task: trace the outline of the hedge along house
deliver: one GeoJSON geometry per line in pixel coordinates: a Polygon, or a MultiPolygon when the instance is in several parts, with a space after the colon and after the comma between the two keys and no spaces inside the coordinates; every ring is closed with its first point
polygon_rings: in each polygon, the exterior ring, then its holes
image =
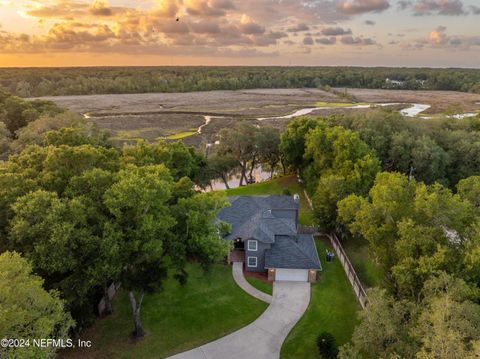
{"type": "Polygon", "coordinates": [[[272,281],[307,281],[312,282],[316,281],[318,271],[321,270],[321,266],[314,240],[312,235],[298,234],[298,222],[299,196],[272,195],[268,196],[233,196],[228,198],[232,206],[222,209],[217,216],[217,219],[231,224],[231,232],[223,238],[234,242],[234,252],[244,252],[245,270],[253,272],[263,272],[268,271],[268,278],[272,281]]]}

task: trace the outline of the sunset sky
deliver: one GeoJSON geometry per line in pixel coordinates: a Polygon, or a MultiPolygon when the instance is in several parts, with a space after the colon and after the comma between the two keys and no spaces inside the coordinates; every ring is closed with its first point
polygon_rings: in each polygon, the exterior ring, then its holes
{"type": "Polygon", "coordinates": [[[480,67],[480,1],[476,0],[246,0],[112,0],[108,1],[34,0],[0,0],[0,66],[64,66],[173,65],[345,65],[376,66],[480,67]]]}

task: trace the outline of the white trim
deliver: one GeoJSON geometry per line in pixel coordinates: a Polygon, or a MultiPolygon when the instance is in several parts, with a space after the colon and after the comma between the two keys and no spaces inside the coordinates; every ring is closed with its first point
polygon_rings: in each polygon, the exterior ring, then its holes
{"type": "Polygon", "coordinates": [[[247,243],[247,250],[250,251],[258,251],[258,241],[256,240],[248,240],[247,243]],[[251,243],[252,244],[255,244],[255,249],[250,248],[251,243]]]}
{"type": "Polygon", "coordinates": [[[257,261],[257,257],[247,257],[247,267],[256,268],[258,263],[257,261]],[[254,259],[255,261],[255,265],[250,265],[250,259],[254,259]]]}

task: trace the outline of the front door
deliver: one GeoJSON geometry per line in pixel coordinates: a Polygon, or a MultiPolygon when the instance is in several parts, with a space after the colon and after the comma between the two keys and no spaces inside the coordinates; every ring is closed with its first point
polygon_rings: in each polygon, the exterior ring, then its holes
{"type": "Polygon", "coordinates": [[[240,239],[239,240],[238,238],[234,240],[234,249],[239,250],[244,250],[244,246],[245,246],[244,242],[240,239]]]}

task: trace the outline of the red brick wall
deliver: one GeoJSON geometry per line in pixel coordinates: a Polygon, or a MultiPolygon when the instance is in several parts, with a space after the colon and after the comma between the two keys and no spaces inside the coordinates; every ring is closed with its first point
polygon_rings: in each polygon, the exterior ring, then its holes
{"type": "Polygon", "coordinates": [[[275,279],[275,269],[269,269],[268,272],[268,280],[270,281],[274,281],[275,279]]]}

